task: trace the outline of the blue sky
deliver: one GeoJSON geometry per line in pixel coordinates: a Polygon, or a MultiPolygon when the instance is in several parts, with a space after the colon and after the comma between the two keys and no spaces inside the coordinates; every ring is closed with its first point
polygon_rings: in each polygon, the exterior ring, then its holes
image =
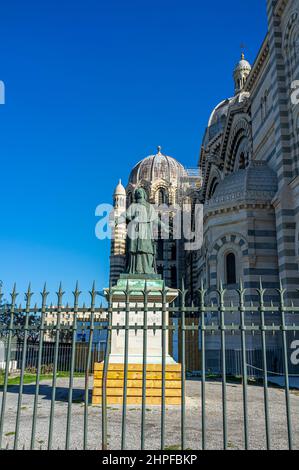
{"type": "Polygon", "coordinates": [[[162,145],[164,152],[176,158],[189,167],[196,166],[205,125],[213,106],[233,93],[232,71],[240,55],[240,43],[246,44],[246,56],[252,63],[267,31],[265,0],[215,0],[210,2],[167,0],[42,0],[11,0],[0,5],[0,79],[6,84],[6,104],[0,107],[1,208],[0,247],[1,266],[0,275],[7,293],[15,280],[21,294],[31,280],[34,292],[39,292],[46,279],[50,290],[55,291],[61,279],[66,292],[71,291],[77,278],[83,291],[87,291],[94,279],[100,289],[108,284],[109,242],[97,241],[94,231],[96,223],[95,209],[98,204],[111,201],[113,189],[120,177],[126,183],[130,168],[142,158],[154,152],[158,144],[162,145]]]}

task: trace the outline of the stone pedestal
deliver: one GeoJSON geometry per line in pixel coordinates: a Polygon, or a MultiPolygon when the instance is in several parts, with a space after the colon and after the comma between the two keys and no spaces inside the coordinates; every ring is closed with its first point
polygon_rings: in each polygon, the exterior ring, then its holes
{"type": "MultiPolygon", "coordinates": [[[[125,327],[126,309],[126,301],[125,292],[128,284],[130,292],[130,303],[129,326],[144,326],[144,297],[142,293],[146,284],[148,292],[147,315],[147,327],[155,326],[162,327],[162,297],[163,283],[160,278],[142,279],[123,275],[113,289],[113,308],[118,310],[112,313],[112,325],[125,327]],[[154,306],[158,311],[153,311],[154,306]]],[[[160,404],[162,393],[162,329],[154,330],[150,328],[147,332],[147,352],[146,356],[147,370],[147,381],[146,400],[147,404],[160,404]]],[[[113,329],[112,334],[107,383],[107,403],[112,404],[121,404],[123,397],[123,387],[125,354],[125,329],[113,329]]],[[[143,328],[135,330],[129,330],[128,353],[128,385],[127,404],[141,404],[142,394],[143,335],[143,328]]],[[[168,329],[165,336],[166,368],[166,404],[179,404],[181,393],[181,366],[175,362],[168,352],[168,329]]],[[[95,364],[95,379],[93,395],[93,404],[101,403],[101,393],[103,364],[95,364]]],[[[166,308],[178,297],[178,290],[168,289],[166,295],[166,308]]],[[[168,327],[169,316],[167,311],[166,316],[166,324],[168,327]]],[[[108,297],[108,288],[104,294],[108,297]]]]}

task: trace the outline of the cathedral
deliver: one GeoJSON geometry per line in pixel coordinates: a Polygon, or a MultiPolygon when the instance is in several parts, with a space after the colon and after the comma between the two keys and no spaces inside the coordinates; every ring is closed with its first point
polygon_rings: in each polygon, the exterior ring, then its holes
{"type": "MultiPolygon", "coordinates": [[[[183,277],[189,292],[190,301],[196,302],[197,292],[202,283],[212,297],[221,280],[228,293],[228,298],[233,301],[240,278],[244,283],[248,300],[255,300],[261,279],[269,295],[273,295],[280,282],[287,289],[288,297],[294,300],[298,299],[299,275],[299,106],[292,103],[291,96],[294,81],[299,80],[299,9],[298,0],[267,0],[268,32],[253,64],[248,63],[243,53],[233,72],[234,96],[223,99],[211,112],[201,146],[197,172],[191,172],[175,159],[164,154],[163,149],[158,148],[157,153],[141,160],[132,170],[126,187],[119,183],[114,192],[114,205],[116,213],[122,213],[131,200],[135,188],[142,187],[146,190],[149,202],[181,207],[186,202],[203,205],[203,247],[196,251],[185,251],[183,240],[157,240],[157,269],[170,287],[179,287],[183,277]]],[[[125,227],[118,227],[115,232],[111,247],[110,272],[113,284],[125,267],[125,227]]]]}

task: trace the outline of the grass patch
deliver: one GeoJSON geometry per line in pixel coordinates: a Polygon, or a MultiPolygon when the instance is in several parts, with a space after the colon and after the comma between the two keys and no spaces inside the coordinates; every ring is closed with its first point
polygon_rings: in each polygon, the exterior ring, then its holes
{"type": "Polygon", "coordinates": [[[172,451],[181,450],[181,446],[179,445],[171,445],[173,446],[165,447],[165,449],[163,450],[168,451],[172,451]]]}
{"type": "MultiPolygon", "coordinates": [[[[23,378],[24,384],[31,384],[36,382],[36,374],[29,373],[25,373],[23,378]]],[[[19,385],[20,383],[20,377],[19,375],[17,376],[10,376],[8,379],[8,386],[19,385]]],[[[53,374],[41,374],[40,377],[40,381],[49,380],[53,379],[53,374]]],[[[68,373],[70,372],[57,372],[56,378],[68,378],[70,374],[68,373]]],[[[0,373],[0,389],[3,389],[5,375],[2,373],[0,373]]],[[[74,377],[85,377],[85,373],[74,373],[74,377]]]]}
{"type": "Polygon", "coordinates": [[[232,449],[236,447],[235,446],[232,442],[228,442],[227,447],[232,449]]]}

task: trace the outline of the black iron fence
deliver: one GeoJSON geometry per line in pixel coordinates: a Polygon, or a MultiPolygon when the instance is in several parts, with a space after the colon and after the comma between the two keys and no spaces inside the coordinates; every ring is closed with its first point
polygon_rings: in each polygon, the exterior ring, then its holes
{"type": "Polygon", "coordinates": [[[250,449],[250,433],[255,431],[253,422],[249,419],[251,403],[248,396],[251,387],[258,387],[263,397],[264,432],[265,448],[273,448],[277,433],[269,392],[273,382],[284,391],[285,411],[285,423],[281,423],[281,440],[286,436],[288,449],[299,448],[297,423],[293,419],[293,397],[298,396],[292,391],[299,388],[299,307],[285,300],[285,289],[278,289],[279,303],[270,302],[262,283],[257,291],[259,302],[246,302],[246,291],[241,284],[237,291],[239,298],[236,305],[226,301],[226,291],[221,287],[215,292],[219,300],[211,302],[205,288],[198,290],[198,305],[186,306],[187,291],[183,287],[179,292],[179,302],[174,306],[167,304],[167,287],[154,294],[160,298],[149,305],[150,290],[146,287],[139,295],[139,301],[132,305],[134,293],[127,288],[123,293],[124,305],[115,299],[112,287],[107,292],[107,306],[98,305],[99,295],[94,285],[90,293],[91,304],[79,306],[80,291],[76,286],[73,306],[62,307],[63,293],[61,285],[57,294],[57,306],[47,306],[48,293],[45,287],[41,295],[41,305],[32,305],[32,294],[30,287],[25,295],[25,305],[16,306],[17,293],[14,287],[9,305],[2,306],[0,336],[3,346],[0,358],[1,411],[0,422],[0,448],[56,448],[55,420],[59,419],[59,432],[64,432],[64,439],[59,446],[67,449],[75,447],[109,449],[109,404],[107,398],[107,383],[109,379],[111,342],[113,332],[124,335],[123,366],[123,391],[121,404],[114,409],[121,414],[118,428],[120,449],[128,448],[128,384],[135,380],[129,367],[129,343],[132,339],[131,332],[142,334],[142,362],[139,374],[141,394],[140,413],[140,422],[130,429],[130,439],[134,435],[134,447],[144,449],[147,445],[147,418],[152,410],[147,398],[148,338],[149,332],[161,334],[161,359],[158,373],[161,380],[161,405],[154,407],[154,413],[160,412],[157,428],[160,438],[159,449],[167,449],[167,412],[172,413],[167,403],[167,371],[166,352],[169,346],[170,353],[180,365],[180,384],[181,394],[179,410],[180,449],[190,448],[187,417],[191,399],[196,399],[198,406],[197,421],[200,425],[194,438],[201,450],[209,447],[207,437],[211,433],[207,400],[207,387],[212,383],[221,384],[221,397],[215,407],[221,407],[222,448],[229,449],[230,420],[227,395],[228,387],[232,380],[242,389],[242,412],[239,417],[243,430],[243,448],[250,449]],[[101,390],[101,402],[94,412],[91,406],[91,391],[93,387],[94,363],[102,363],[101,390]],[[79,403],[82,410],[82,432],[73,424],[79,403]],[[31,396],[30,421],[23,405],[24,394],[31,396]],[[130,321],[131,311],[144,315],[142,325],[130,321]],[[95,420],[98,433],[97,444],[89,443],[95,420]],[[198,394],[188,393],[189,381],[196,381],[198,394]],[[126,314],[124,325],[114,320],[122,312],[126,314]],[[61,424],[61,401],[66,403],[64,420],[61,424]],[[149,311],[161,320],[148,323],[149,311]],[[48,396],[48,405],[43,409],[45,383],[48,396]],[[13,408],[13,431],[10,413],[13,408]],[[64,391],[64,401],[60,395],[62,387],[64,391]],[[86,340],[82,343],[82,331],[86,340]],[[31,341],[34,332],[35,342],[31,341]]]}

